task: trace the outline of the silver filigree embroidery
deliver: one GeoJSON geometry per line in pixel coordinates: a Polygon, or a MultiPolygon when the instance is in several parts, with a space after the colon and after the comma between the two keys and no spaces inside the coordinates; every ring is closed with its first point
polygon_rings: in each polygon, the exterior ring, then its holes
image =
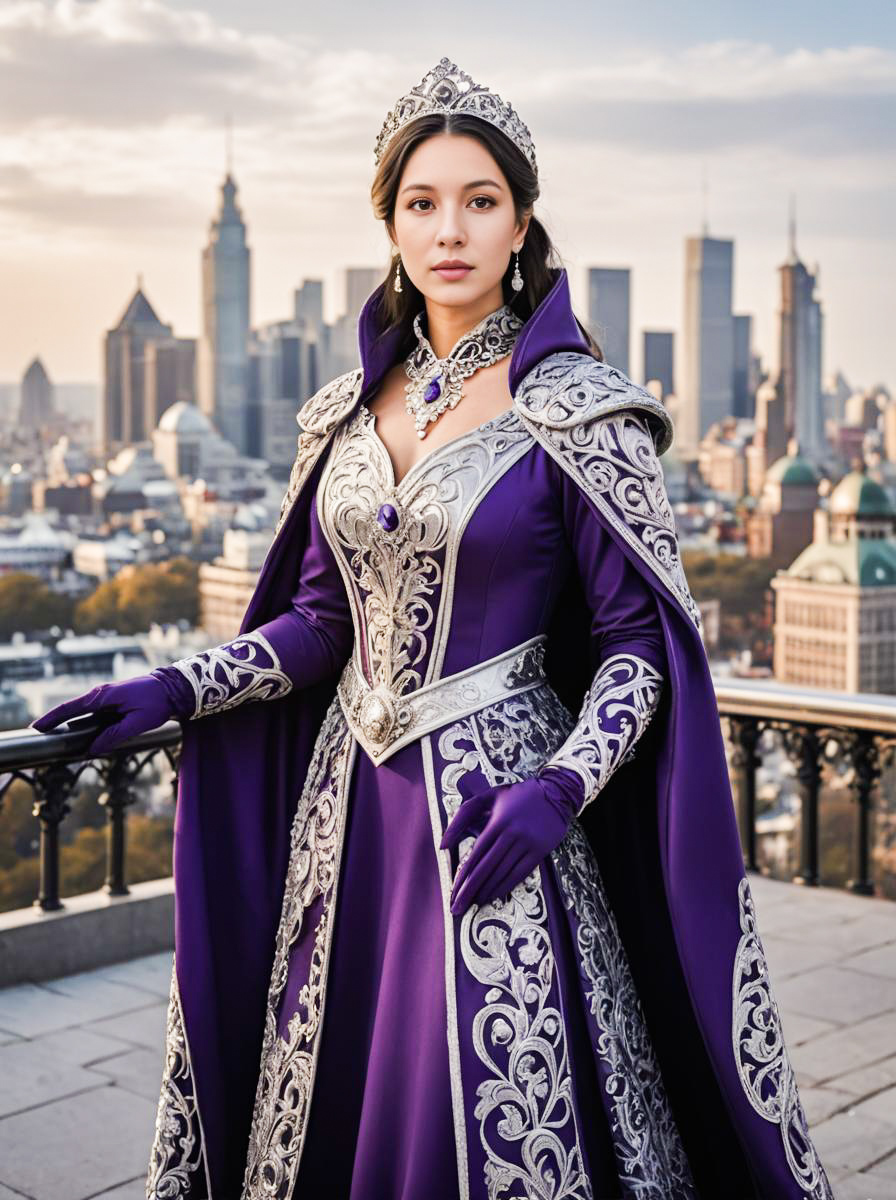
{"type": "Polygon", "coordinates": [[[191,720],[226,710],[249,701],[276,699],[292,691],[292,681],[283,670],[277,653],[264,635],[256,630],[242,635],[230,642],[176,661],[170,664],[181,673],[193,689],[195,705],[191,720]]]}
{"type": "Polygon", "coordinates": [[[779,1010],[771,988],[766,957],[757,929],[755,907],[748,879],[745,875],[738,885],[739,918],[742,934],[735,954],[732,999],[732,1040],[738,1071],[746,1097],[760,1116],[779,1126],[789,1169],[808,1200],[834,1200],[831,1187],[810,1137],[807,1119],[800,1100],[794,1073],[784,1040],[779,1010]]]}
{"type": "Polygon", "coordinates": [[[602,1065],[603,1086],[612,1104],[611,1132],[620,1176],[628,1194],[647,1200],[691,1200],[696,1194],[690,1168],[669,1103],[623,944],[593,852],[577,819],[572,821],[567,835],[551,855],[564,902],[574,915],[581,971],[587,984],[594,1048],[602,1065]]]}
{"type": "Polygon", "coordinates": [[[356,744],[349,732],[338,699],[334,696],[320,729],[291,831],[291,848],[267,1002],[263,1046],[241,1200],[285,1200],[292,1195],[306,1132],[308,1111],[319,1050],[333,918],[344,834],[348,791],[356,744]],[[298,994],[295,1011],[287,1025],[288,1041],[278,1033],[278,1008],[287,981],[290,949],[305,929],[307,913],[318,900],[318,911],[308,975],[298,994]]]}
{"type": "Polygon", "coordinates": [[[145,1190],[147,1200],[173,1200],[189,1196],[192,1190],[191,1180],[204,1164],[203,1141],[179,995],[176,968],[173,962],[169,993],[165,1042],[165,1061],[145,1190]]]}
{"type": "Polygon", "coordinates": [[[332,432],[354,407],[363,382],[362,368],[355,368],[331,381],[308,399],[299,411],[296,418],[301,430],[297,443],[297,451],[275,529],[274,543],[285,523],[294,503],[319,457],[329,443],[332,432]]]}
{"type": "MultiPolygon", "coordinates": [[[[590,1200],[593,1194],[586,1172],[572,1098],[572,1079],[540,870],[538,866],[505,898],[469,908],[460,921],[459,938],[464,967],[487,990],[470,1032],[476,1053],[490,1074],[478,1087],[474,1117],[479,1120],[480,1141],[486,1157],[485,1182],[489,1200],[510,1200],[517,1196],[590,1200]]],[[[459,780],[477,764],[492,784],[509,783],[531,772],[571,723],[571,717],[547,684],[489,707],[447,728],[438,738],[438,750],[444,761],[439,790],[449,820],[461,802],[459,780]],[[504,737],[496,737],[496,726],[503,726],[504,737]]],[[[474,841],[469,837],[461,842],[462,855],[474,841]]]]}
{"type": "Polygon", "coordinates": [[[690,592],[679,554],[675,524],[658,457],[671,443],[671,422],[662,404],[614,368],[579,354],[563,352],[548,356],[523,378],[514,400],[533,437],[568,471],[620,536],[653,571],[699,630],[700,612],[690,592]]]}
{"type": "Polygon", "coordinates": [[[576,725],[567,739],[544,766],[570,768],[583,780],[585,796],[577,815],[595,798],[621,763],[630,760],[636,743],[647,726],[659,702],[662,677],[652,664],[636,655],[624,652],[609,657],[601,663],[584,698],[576,725]]]}
{"type": "Polygon", "coordinates": [[[457,546],[466,521],[481,496],[533,443],[512,409],[436,448],[415,464],[396,486],[388,452],[373,430],[374,414],[362,406],[334,441],[321,481],[320,522],[342,570],[350,597],[356,634],[356,665],[371,687],[396,698],[437,676],[441,666],[439,647],[448,634],[441,612],[450,609],[457,546]],[[419,666],[427,654],[435,627],[435,644],[425,675],[419,666]],[[394,509],[394,517],[383,525],[377,518],[385,504],[394,509]]]}
{"type": "MultiPolygon", "coordinates": [[[[611,1131],[621,1181],[642,1200],[691,1200],[695,1193],[687,1159],[671,1111],[623,945],[594,857],[578,821],[574,819],[566,836],[549,857],[564,901],[577,922],[576,939],[582,976],[588,986],[593,1047],[602,1067],[603,1084],[612,1113],[611,1131]]],[[[574,728],[575,720],[548,685],[492,706],[449,728],[439,738],[439,751],[448,764],[442,772],[441,793],[449,819],[460,804],[459,779],[476,764],[482,767],[490,783],[501,784],[536,773],[574,728]]],[[[479,922],[485,926],[485,943],[507,954],[505,942],[517,916],[513,897],[522,909],[528,890],[539,885],[541,867],[519,884],[507,902],[470,909],[462,927],[461,947],[465,964],[477,969],[479,922]],[[496,935],[486,932],[496,910],[505,932],[496,935]]],[[[512,1033],[505,1054],[525,1054],[514,1031],[527,1028],[518,1016],[515,1026],[499,1008],[505,999],[497,988],[489,994],[477,1020],[487,1030],[489,1005],[496,1005],[495,1020],[503,1020],[512,1033]]],[[[490,1156],[490,1178],[507,1180],[501,1156],[489,1146],[487,1118],[493,1114],[491,1086],[477,1112],[481,1119],[483,1145],[490,1156]]],[[[495,1091],[506,1098],[498,1075],[492,1075],[495,1091]]],[[[480,1057],[489,1049],[483,1037],[476,1046],[480,1057]]],[[[470,837],[461,841],[461,855],[474,843],[470,837]]],[[[534,940],[535,965],[545,965],[537,956],[540,943],[534,940]]],[[[551,1194],[536,1191],[534,1181],[528,1195],[551,1194]]]]}

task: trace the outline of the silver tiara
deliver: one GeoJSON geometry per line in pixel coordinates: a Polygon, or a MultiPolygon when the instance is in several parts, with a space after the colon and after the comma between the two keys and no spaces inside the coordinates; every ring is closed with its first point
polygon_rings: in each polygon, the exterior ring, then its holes
{"type": "Polygon", "coordinates": [[[387,117],[375,144],[375,162],[378,166],[386,148],[398,131],[412,121],[434,113],[464,113],[487,121],[502,131],[524,154],[536,175],[537,169],[534,145],[529,130],[510,105],[486,87],[477,83],[447,58],[443,57],[408,94],[400,98],[387,117]]]}

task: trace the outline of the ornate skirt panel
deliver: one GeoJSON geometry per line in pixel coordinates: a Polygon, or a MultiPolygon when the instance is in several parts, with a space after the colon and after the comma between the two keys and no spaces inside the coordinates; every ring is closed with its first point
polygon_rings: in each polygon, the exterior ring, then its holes
{"type": "Polygon", "coordinates": [[[173,959],[167,1014],[165,1042],[165,1060],[154,1134],[145,1187],[147,1200],[174,1200],[181,1197],[208,1197],[210,1188],[204,1168],[203,1139],[181,1006],[175,963],[173,959]]]}
{"type": "MultiPolygon", "coordinates": [[[[508,1200],[518,1197],[580,1198],[605,1195],[593,1185],[606,1177],[594,1112],[584,1101],[586,1071],[595,1072],[615,1163],[615,1195],[660,1200],[691,1200],[696,1194],[620,938],[591,848],[576,820],[551,856],[505,897],[469,909],[461,918],[452,918],[452,945],[446,948],[448,1007],[455,1010],[456,1030],[449,1030],[456,1094],[462,1098],[469,1195],[508,1200]],[[570,1053],[570,1015],[564,1008],[564,995],[584,1008],[593,1067],[570,1053]],[[562,954],[565,943],[550,933],[560,915],[550,909],[561,903],[576,955],[572,963],[562,954]]],[[[425,739],[424,757],[438,838],[465,796],[484,787],[510,783],[533,773],[566,738],[575,720],[547,685],[491,705],[425,739]]],[[[446,912],[455,860],[441,869],[446,912]]],[[[461,857],[474,842],[468,837],[458,849],[461,857]]]]}

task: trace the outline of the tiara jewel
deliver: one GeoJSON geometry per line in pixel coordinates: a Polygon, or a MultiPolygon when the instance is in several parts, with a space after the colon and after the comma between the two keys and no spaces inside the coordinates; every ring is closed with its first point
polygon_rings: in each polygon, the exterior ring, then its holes
{"type": "Polygon", "coordinates": [[[436,113],[461,113],[477,117],[490,123],[502,131],[525,156],[537,175],[537,168],[534,145],[529,130],[510,105],[483,85],[478,84],[445,56],[438,62],[408,94],[400,98],[387,117],[375,144],[375,164],[378,166],[386,148],[398,131],[413,120],[436,113]]]}

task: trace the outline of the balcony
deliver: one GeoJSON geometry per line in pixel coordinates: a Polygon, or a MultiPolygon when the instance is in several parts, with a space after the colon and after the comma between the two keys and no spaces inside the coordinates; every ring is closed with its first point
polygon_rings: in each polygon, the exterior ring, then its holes
{"type": "MultiPolygon", "coordinates": [[[[175,789],[180,730],[175,722],[133,741],[94,765],[83,760],[90,734],[0,734],[0,798],[16,780],[32,788],[39,843],[39,877],[32,906],[0,914],[0,1198],[141,1200],[163,1066],[165,1019],[173,940],[173,899],[171,878],[127,883],[128,810],[145,806],[145,773],[165,766],[155,785],[175,789]],[[106,815],[105,885],[98,891],[60,899],[60,833],[74,793],[91,771],[96,774],[106,815]]],[[[744,850],[785,1034],[817,1146],[840,1200],[883,1200],[896,1194],[896,904],[895,698],[843,696],[749,681],[717,680],[718,707],[729,739],[731,770],[744,850]]]]}

